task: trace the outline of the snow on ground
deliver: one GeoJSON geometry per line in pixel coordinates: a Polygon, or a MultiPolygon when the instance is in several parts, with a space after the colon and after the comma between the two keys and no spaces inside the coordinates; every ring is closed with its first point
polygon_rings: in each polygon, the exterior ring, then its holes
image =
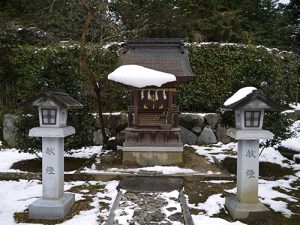
{"type": "Polygon", "coordinates": [[[281,167],[285,167],[288,168],[292,167],[293,161],[292,161],[281,155],[281,153],[277,150],[276,150],[272,147],[268,147],[264,149],[262,150],[263,149],[259,150],[262,151],[260,157],[259,155],[259,160],[264,162],[268,162],[277,164],[281,166],[281,167]]]}
{"type": "MultiPolygon", "coordinates": [[[[213,157],[215,157],[218,161],[222,162],[225,158],[229,157],[233,158],[237,158],[237,143],[232,143],[226,144],[219,143],[209,146],[204,146],[190,145],[192,146],[189,146],[194,148],[197,154],[207,157],[207,159],[210,163],[214,163],[213,157]]],[[[268,147],[264,149],[262,148],[260,149],[261,155],[259,156],[259,160],[263,162],[268,162],[277,164],[281,166],[281,167],[292,168],[295,170],[300,170],[300,166],[299,164],[295,164],[294,161],[290,160],[283,156],[282,156],[280,152],[273,147],[268,147]]],[[[298,140],[300,145],[300,134],[298,140]]]]}
{"type": "MultiPolygon", "coordinates": [[[[32,159],[37,158],[37,156],[33,154],[19,152],[17,149],[11,148],[13,149],[2,149],[0,152],[0,172],[22,172],[22,171],[13,169],[9,169],[13,164],[14,163],[19,161],[32,159]]],[[[91,157],[93,154],[97,153],[97,154],[101,153],[102,149],[102,146],[90,146],[92,147],[81,148],[83,149],[72,150],[68,153],[65,154],[65,157],[70,157],[87,158],[91,157]]],[[[42,156],[41,152],[37,155],[42,158],[42,156]]]]}
{"type": "MultiPolygon", "coordinates": [[[[1,192],[0,193],[0,217],[1,225],[13,225],[18,224],[14,221],[13,214],[16,212],[21,212],[25,210],[31,203],[41,196],[42,192],[42,186],[40,182],[35,180],[31,181],[23,180],[18,181],[0,181],[1,192]]],[[[117,194],[116,188],[119,182],[115,181],[110,181],[108,182],[89,182],[90,185],[100,184],[105,185],[104,192],[98,192],[94,198],[91,204],[95,208],[88,210],[79,212],[81,213],[68,220],[60,224],[65,225],[77,225],[88,224],[85,222],[89,221],[88,225],[100,225],[97,221],[99,214],[107,218],[108,214],[108,210],[99,212],[99,202],[108,202],[111,208],[113,201],[117,194]],[[109,197],[112,200],[108,200],[109,197]]],[[[65,182],[65,191],[75,186],[79,186],[87,183],[81,181],[74,182],[65,182]]],[[[75,197],[76,201],[80,199],[82,194],[75,193],[75,197]]],[[[27,223],[25,224],[31,225],[31,223],[27,223]]]]}
{"type": "Polygon", "coordinates": [[[213,218],[206,215],[192,215],[192,218],[195,225],[201,225],[205,224],[214,225],[242,225],[245,224],[238,221],[234,222],[229,222],[221,218],[213,218]]]}
{"type": "Polygon", "coordinates": [[[296,202],[299,200],[298,199],[292,196],[285,194],[274,189],[275,188],[279,188],[285,191],[289,192],[297,189],[292,187],[291,186],[292,183],[298,180],[298,177],[294,176],[288,176],[287,179],[282,179],[273,181],[269,181],[260,179],[259,182],[259,194],[258,192],[259,197],[263,203],[269,205],[271,209],[272,209],[277,212],[281,212],[284,216],[290,217],[292,214],[291,210],[286,207],[288,206],[287,202],[296,202]],[[279,198],[281,199],[276,199],[279,198]]]}
{"type": "MultiPolygon", "coordinates": [[[[276,212],[281,212],[284,216],[289,217],[293,214],[291,210],[289,209],[288,208],[288,202],[297,202],[300,200],[299,199],[290,195],[280,192],[281,189],[281,191],[290,192],[298,189],[291,186],[295,181],[298,181],[299,177],[291,175],[287,176],[283,179],[282,179],[271,181],[260,179],[259,180],[258,195],[261,202],[267,205],[273,210],[276,212]]],[[[236,187],[232,189],[226,190],[225,191],[232,194],[236,194],[237,189],[236,187]]]]}
{"type": "MultiPolygon", "coordinates": [[[[234,222],[229,222],[224,219],[220,218],[216,218],[212,216],[217,216],[216,214],[220,213],[223,208],[224,210],[225,206],[225,197],[220,193],[218,194],[214,194],[208,197],[208,198],[204,203],[200,203],[196,205],[188,203],[188,207],[191,209],[203,210],[205,212],[202,214],[200,213],[196,215],[192,213],[192,218],[195,225],[201,225],[205,224],[214,225],[240,225],[245,224],[238,221],[234,222]]],[[[188,201],[188,197],[186,194],[186,198],[188,201]]],[[[211,181],[206,181],[209,182],[211,181]]]]}
{"type": "Polygon", "coordinates": [[[17,149],[6,149],[1,151],[0,152],[0,172],[21,172],[18,170],[14,170],[9,168],[13,165],[13,163],[23,160],[27,160],[30,159],[37,158],[37,156],[32,154],[26,153],[19,153],[17,149]]]}
{"type": "Polygon", "coordinates": [[[254,91],[258,89],[254,87],[245,87],[240,89],[228,99],[225,101],[224,106],[230,106],[230,105],[235,103],[239,101],[245,97],[250,94],[254,91]]]}
{"type": "Polygon", "coordinates": [[[204,146],[192,145],[189,147],[193,147],[196,151],[197,154],[204,156],[206,156],[208,160],[210,163],[214,163],[213,156],[216,157],[217,160],[221,161],[225,159],[227,157],[232,157],[236,158],[237,146],[237,144],[232,142],[232,143],[227,144],[223,144],[220,142],[218,143],[213,145],[208,147],[209,146],[204,146]],[[231,154],[235,153],[234,154],[234,155],[231,154]]]}
{"type": "Polygon", "coordinates": [[[220,213],[221,209],[223,209],[225,206],[225,197],[220,194],[216,194],[209,196],[207,200],[203,203],[199,203],[198,205],[192,204],[188,204],[189,208],[195,209],[202,210],[206,211],[206,215],[211,216],[220,213]]]}
{"type": "Polygon", "coordinates": [[[290,0],[279,0],[278,3],[285,4],[286,5],[290,3],[290,0]]]}
{"type": "Polygon", "coordinates": [[[177,200],[179,196],[179,192],[176,190],[175,190],[171,192],[165,192],[160,194],[159,197],[165,199],[168,204],[161,209],[164,214],[168,217],[176,213],[181,213],[181,206],[179,201],[177,201],[177,200]],[[168,208],[174,208],[174,211],[173,209],[171,213],[168,209],[168,208]]]}
{"type": "Polygon", "coordinates": [[[90,147],[86,147],[79,149],[75,150],[71,150],[70,152],[65,154],[65,157],[69,157],[86,158],[90,158],[94,153],[98,154],[102,152],[102,146],[92,146],[90,147]]]}
{"type": "Polygon", "coordinates": [[[117,168],[110,168],[106,170],[96,170],[92,165],[92,168],[84,168],[83,172],[90,173],[135,173],[135,174],[139,173],[152,172],[162,174],[188,174],[195,173],[197,172],[191,169],[181,168],[177,166],[153,166],[149,167],[131,168],[127,169],[117,168]]]}
{"type": "Polygon", "coordinates": [[[286,140],[283,140],[280,145],[286,148],[296,151],[300,152],[300,120],[298,120],[294,122],[290,129],[291,129],[291,131],[295,133],[295,136],[290,138],[286,140]]]}
{"type": "Polygon", "coordinates": [[[172,74],[166,73],[141,66],[137,65],[124,65],[119,67],[114,71],[108,75],[108,79],[111,80],[131,86],[137,87],[140,88],[148,86],[154,86],[161,87],[163,84],[176,81],[176,77],[172,74]]]}
{"type": "Polygon", "coordinates": [[[300,103],[296,102],[293,102],[289,104],[289,107],[293,108],[295,110],[300,110],[300,103]]]}

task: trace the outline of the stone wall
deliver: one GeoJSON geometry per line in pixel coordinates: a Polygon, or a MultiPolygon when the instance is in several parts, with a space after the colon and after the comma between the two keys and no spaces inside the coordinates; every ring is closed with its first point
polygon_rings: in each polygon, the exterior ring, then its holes
{"type": "MultiPolygon", "coordinates": [[[[179,118],[179,124],[182,130],[182,138],[183,144],[187,144],[194,145],[194,144],[201,145],[213,144],[218,142],[229,143],[230,139],[226,134],[227,129],[221,125],[221,115],[214,113],[208,113],[204,114],[200,113],[182,113],[179,118]]],[[[105,114],[104,116],[107,126],[107,133],[111,136],[116,137],[116,141],[118,145],[122,145],[125,140],[124,130],[127,126],[127,113],[114,113],[112,114],[105,114]]],[[[101,132],[99,122],[96,121],[96,128],[94,132],[94,138],[95,144],[102,144],[101,132]]]]}
{"type": "Polygon", "coordinates": [[[13,114],[5,114],[3,118],[3,138],[5,142],[6,145],[11,148],[16,147],[16,141],[15,127],[15,123],[17,119],[17,116],[13,114]]]}
{"type": "Polygon", "coordinates": [[[200,113],[182,113],[179,118],[179,124],[182,130],[182,140],[184,144],[195,145],[193,144],[202,145],[213,144],[218,142],[229,143],[230,139],[226,134],[227,129],[221,125],[221,115],[214,113],[208,113],[204,114],[200,113]]]}
{"type": "MultiPolygon", "coordinates": [[[[188,144],[193,145],[193,144],[202,145],[213,144],[218,142],[229,143],[230,141],[229,137],[226,136],[226,129],[221,124],[221,115],[214,113],[208,113],[204,114],[198,113],[182,113],[179,118],[179,124],[182,130],[182,140],[184,144],[188,144]]],[[[125,135],[124,130],[127,126],[127,113],[105,113],[104,116],[107,128],[106,127],[107,134],[111,137],[116,137],[115,139],[111,139],[112,145],[121,145],[125,140],[125,135]]],[[[14,147],[15,139],[14,128],[14,123],[17,118],[15,115],[9,114],[5,114],[3,122],[3,133],[4,141],[7,143],[8,147],[14,147]]],[[[99,121],[95,118],[95,123],[93,135],[93,140],[95,145],[99,145],[103,144],[100,127],[99,121]]]]}

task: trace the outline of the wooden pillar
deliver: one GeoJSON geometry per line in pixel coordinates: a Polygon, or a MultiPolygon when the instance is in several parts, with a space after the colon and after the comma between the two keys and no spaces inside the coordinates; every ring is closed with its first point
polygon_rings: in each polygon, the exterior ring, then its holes
{"type": "Polygon", "coordinates": [[[138,89],[135,88],[133,91],[134,105],[134,125],[135,127],[138,123],[138,97],[139,99],[138,89]]]}
{"type": "Polygon", "coordinates": [[[173,96],[172,89],[168,89],[168,109],[167,120],[167,124],[172,124],[172,110],[173,96]]]}

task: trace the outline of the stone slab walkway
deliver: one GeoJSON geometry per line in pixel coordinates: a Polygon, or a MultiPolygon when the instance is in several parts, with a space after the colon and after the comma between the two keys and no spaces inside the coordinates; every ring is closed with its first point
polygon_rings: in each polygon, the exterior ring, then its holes
{"type": "Polygon", "coordinates": [[[135,177],[122,180],[119,185],[119,193],[112,208],[108,219],[106,225],[119,225],[123,224],[142,225],[162,224],[169,225],[193,225],[185,200],[182,190],[184,180],[175,178],[135,177]]]}

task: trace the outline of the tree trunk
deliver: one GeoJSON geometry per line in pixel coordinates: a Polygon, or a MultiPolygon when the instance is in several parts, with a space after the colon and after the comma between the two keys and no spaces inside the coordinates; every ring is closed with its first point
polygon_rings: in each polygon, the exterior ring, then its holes
{"type": "Polygon", "coordinates": [[[103,145],[107,145],[108,141],[108,137],[105,130],[105,125],[102,113],[103,112],[102,108],[101,91],[99,84],[96,79],[96,77],[92,70],[90,68],[87,63],[86,56],[84,49],[85,49],[86,37],[88,33],[90,24],[96,11],[96,7],[95,9],[89,2],[85,0],[81,0],[83,4],[87,11],[86,19],[84,25],[82,29],[82,32],[80,40],[80,51],[79,62],[80,66],[84,73],[90,80],[90,81],[93,86],[96,96],[96,102],[98,114],[101,126],[101,131],[103,139],[103,145]]]}

